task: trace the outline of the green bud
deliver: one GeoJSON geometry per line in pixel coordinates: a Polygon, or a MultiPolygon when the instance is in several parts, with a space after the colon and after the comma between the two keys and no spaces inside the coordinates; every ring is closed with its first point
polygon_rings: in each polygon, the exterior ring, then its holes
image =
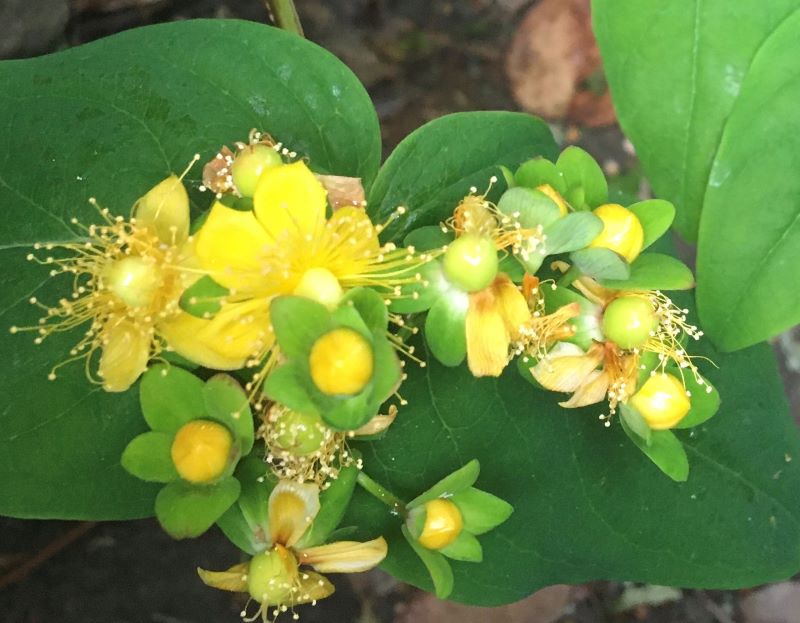
{"type": "Polygon", "coordinates": [[[282,604],[290,600],[294,580],[297,574],[297,563],[292,554],[280,545],[277,545],[273,548],[255,555],[250,562],[247,577],[248,591],[253,599],[259,603],[266,605],[282,604]]]}
{"type": "Polygon", "coordinates": [[[468,292],[476,292],[488,286],[495,279],[498,269],[497,251],[494,243],[490,238],[473,234],[466,234],[459,237],[450,244],[444,256],[443,263],[444,273],[449,282],[459,288],[468,292]]]}
{"type": "Polygon", "coordinates": [[[241,195],[245,197],[253,197],[257,183],[262,173],[267,169],[283,164],[281,157],[275,150],[268,146],[261,144],[246,146],[236,157],[231,167],[231,171],[234,184],[241,195]]]}
{"type": "Polygon", "coordinates": [[[327,438],[326,429],[319,415],[311,414],[305,414],[294,411],[285,411],[276,418],[273,424],[275,446],[296,456],[306,456],[319,450],[327,438]]]}
{"type": "Polygon", "coordinates": [[[648,340],[652,331],[657,327],[658,321],[652,303],[645,298],[637,296],[623,296],[613,300],[606,308],[603,315],[602,328],[605,337],[623,349],[630,349],[642,347],[648,340]]]}

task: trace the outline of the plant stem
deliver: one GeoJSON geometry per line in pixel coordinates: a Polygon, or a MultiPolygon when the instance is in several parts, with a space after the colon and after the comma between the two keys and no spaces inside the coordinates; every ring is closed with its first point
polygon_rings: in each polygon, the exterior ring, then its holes
{"type": "Polygon", "coordinates": [[[296,9],[293,0],[264,0],[267,9],[274,24],[281,29],[294,33],[302,37],[305,35],[296,9]]]}
{"type": "Polygon", "coordinates": [[[377,499],[392,509],[393,513],[404,517],[406,513],[405,505],[401,500],[378,483],[361,471],[358,475],[357,480],[358,484],[377,499]]]}
{"type": "Polygon", "coordinates": [[[580,276],[580,272],[574,265],[558,280],[557,285],[559,287],[567,287],[572,284],[573,281],[580,276]]]}

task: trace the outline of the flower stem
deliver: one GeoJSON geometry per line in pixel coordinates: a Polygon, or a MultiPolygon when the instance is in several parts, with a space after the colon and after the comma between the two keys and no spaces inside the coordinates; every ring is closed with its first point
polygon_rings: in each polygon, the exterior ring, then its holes
{"type": "Polygon", "coordinates": [[[296,34],[302,37],[305,35],[296,9],[293,0],[264,0],[266,6],[272,20],[276,26],[282,29],[296,34]]]}
{"type": "Polygon", "coordinates": [[[358,484],[373,496],[386,505],[391,508],[393,513],[401,516],[405,516],[406,512],[405,504],[397,497],[371,478],[362,471],[358,475],[357,480],[358,484]]]}
{"type": "Polygon", "coordinates": [[[567,287],[572,284],[573,281],[581,275],[580,271],[574,266],[573,266],[558,280],[557,285],[559,287],[567,287]]]}

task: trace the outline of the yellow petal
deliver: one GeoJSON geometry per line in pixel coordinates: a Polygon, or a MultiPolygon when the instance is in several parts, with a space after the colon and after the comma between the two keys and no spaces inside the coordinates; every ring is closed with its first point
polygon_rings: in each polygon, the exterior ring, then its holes
{"type": "Polygon", "coordinates": [[[366,542],[342,541],[298,551],[299,563],[309,565],[323,573],[354,573],[367,571],[377,566],[387,555],[387,543],[383,537],[366,542]]]}
{"type": "Polygon", "coordinates": [[[601,370],[593,370],[586,378],[584,382],[570,398],[566,401],[558,403],[565,408],[576,408],[593,404],[600,402],[604,399],[608,390],[609,382],[609,378],[608,374],[601,370]]]}
{"type": "Polygon", "coordinates": [[[319,511],[319,487],[313,484],[301,484],[293,481],[281,480],[273,490],[269,499],[269,508],[268,512],[270,533],[273,543],[289,547],[296,543],[311,524],[319,511]]]}
{"type": "Polygon", "coordinates": [[[218,202],[212,206],[208,217],[195,237],[194,251],[202,266],[218,283],[238,293],[247,294],[262,292],[268,276],[263,274],[263,259],[265,251],[272,244],[272,240],[258,221],[252,212],[233,210],[218,202]]]}
{"type": "Polygon", "coordinates": [[[152,340],[152,336],[149,330],[144,330],[128,320],[124,320],[115,323],[106,325],[101,333],[104,341],[99,366],[99,374],[103,381],[103,386],[106,391],[113,392],[121,392],[127,390],[145,370],[149,359],[152,340]]]}
{"type": "Polygon", "coordinates": [[[221,590],[236,592],[246,592],[248,588],[247,581],[248,561],[234,566],[225,571],[221,571],[217,572],[205,570],[198,567],[197,572],[201,580],[208,586],[221,590]]]}
{"type": "Polygon", "coordinates": [[[171,175],[153,188],[137,201],[134,207],[134,216],[138,224],[148,228],[158,237],[160,241],[171,246],[179,246],[188,239],[190,220],[190,212],[188,195],[180,179],[175,175],[171,175]]]}
{"type": "Polygon", "coordinates": [[[533,376],[543,387],[550,390],[571,393],[577,391],[587,378],[597,367],[603,359],[602,347],[592,347],[588,353],[584,354],[580,348],[571,343],[559,342],[550,352],[547,358],[543,359],[535,366],[530,369],[533,376]]]}
{"type": "Polygon", "coordinates": [[[521,336],[519,330],[521,326],[529,320],[531,316],[527,302],[524,296],[517,286],[505,275],[500,275],[495,281],[492,287],[499,306],[500,312],[512,339],[517,339],[521,336]]]}
{"type": "Polygon", "coordinates": [[[470,295],[469,306],[466,317],[466,328],[467,358],[468,366],[473,375],[477,377],[488,376],[499,376],[508,363],[509,357],[510,335],[496,299],[490,288],[486,288],[470,295]]]}
{"type": "Polygon", "coordinates": [[[334,593],[335,588],[329,580],[320,574],[308,571],[301,571],[299,579],[299,590],[292,599],[292,605],[298,605],[318,601],[327,597],[334,593]]]}
{"type": "Polygon", "coordinates": [[[204,367],[219,370],[230,370],[242,368],[249,358],[260,355],[270,349],[274,343],[274,335],[271,331],[269,317],[269,303],[267,299],[253,299],[249,301],[223,304],[222,309],[211,319],[201,319],[186,313],[182,313],[160,324],[159,333],[167,342],[170,348],[182,356],[204,367]]]}
{"type": "Polygon", "coordinates": [[[325,189],[302,161],[268,169],[260,176],[253,199],[255,215],[274,243],[287,232],[304,235],[317,233],[324,222],[327,203],[325,189]]]}

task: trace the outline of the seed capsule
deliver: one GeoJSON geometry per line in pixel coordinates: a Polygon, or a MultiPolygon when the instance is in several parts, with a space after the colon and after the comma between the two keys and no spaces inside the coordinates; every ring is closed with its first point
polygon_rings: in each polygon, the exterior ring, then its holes
{"type": "Polygon", "coordinates": [[[494,243],[489,237],[473,234],[464,234],[450,244],[444,256],[443,263],[444,272],[448,280],[457,287],[468,292],[476,292],[488,286],[495,279],[498,269],[497,251],[494,243]]]}
{"type": "Polygon", "coordinates": [[[615,299],[607,306],[603,314],[602,329],[605,337],[623,349],[630,349],[642,347],[647,341],[659,323],[652,304],[648,299],[636,296],[624,296],[615,299]]]}
{"type": "Polygon", "coordinates": [[[253,197],[257,183],[262,173],[268,169],[283,164],[281,157],[273,148],[262,144],[256,144],[245,147],[236,157],[231,167],[231,171],[233,182],[240,194],[245,197],[253,197]]]}

